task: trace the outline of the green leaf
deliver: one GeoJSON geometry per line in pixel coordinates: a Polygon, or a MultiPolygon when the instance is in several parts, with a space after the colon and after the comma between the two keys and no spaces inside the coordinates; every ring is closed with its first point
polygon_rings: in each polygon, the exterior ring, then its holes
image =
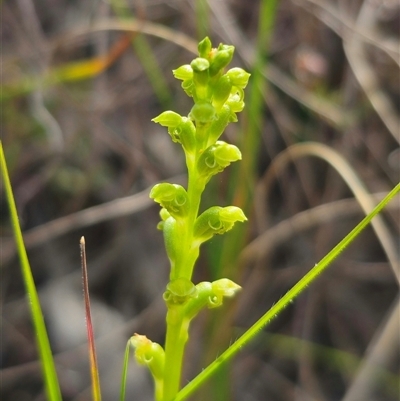
{"type": "Polygon", "coordinates": [[[52,354],[38,295],[35,285],[25,247],[21,230],[19,223],[17,211],[2,145],[0,140],[0,154],[1,170],[4,182],[5,190],[10,212],[11,220],[23,277],[26,292],[29,299],[29,305],[34,326],[37,345],[39,353],[47,397],[49,401],[62,401],[61,394],[52,354]]]}

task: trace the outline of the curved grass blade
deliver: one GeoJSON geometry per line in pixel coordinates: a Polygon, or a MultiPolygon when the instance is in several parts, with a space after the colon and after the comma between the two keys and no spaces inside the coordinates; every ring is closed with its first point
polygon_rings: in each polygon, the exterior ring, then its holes
{"type": "Polygon", "coordinates": [[[124,358],[121,384],[119,401],[125,401],[126,387],[127,375],[129,359],[130,351],[131,347],[130,342],[130,340],[128,340],[126,347],[124,358]]]}
{"type": "Polygon", "coordinates": [[[30,309],[34,326],[36,339],[45,385],[45,390],[47,395],[47,399],[51,401],[62,401],[61,394],[53,357],[46,329],[38,295],[24,244],[16,207],[3,149],[2,143],[0,141],[0,156],[1,172],[3,177],[7,201],[9,206],[10,216],[19,258],[26,292],[28,296],[30,309]]]}
{"type": "Polygon", "coordinates": [[[88,275],[87,270],[86,255],[85,240],[83,235],[80,240],[81,260],[83,287],[85,306],[85,312],[86,318],[87,334],[89,346],[89,353],[90,369],[92,385],[92,393],[93,401],[101,401],[101,393],[99,375],[98,369],[97,356],[95,347],[94,334],[92,320],[91,315],[90,300],[88,282],[88,275]]]}
{"type": "Polygon", "coordinates": [[[249,329],[219,357],[205,369],[180,391],[173,401],[180,401],[184,400],[196,390],[220,368],[225,363],[240,351],[242,347],[246,345],[257,336],[258,333],[270,322],[290,303],[312,283],[333,261],[344,249],[348,247],[351,243],[368,225],[375,216],[384,209],[384,208],[400,191],[400,183],[395,186],[377,206],[341,241],[317,264],[296,284],[271,308],[249,329]]]}

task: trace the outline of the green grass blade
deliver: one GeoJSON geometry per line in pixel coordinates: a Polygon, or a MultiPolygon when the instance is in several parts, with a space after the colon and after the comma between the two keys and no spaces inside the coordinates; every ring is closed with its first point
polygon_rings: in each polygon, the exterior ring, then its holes
{"type": "Polygon", "coordinates": [[[246,107],[248,118],[248,124],[245,135],[241,136],[242,142],[240,145],[243,155],[243,161],[240,165],[239,177],[236,182],[242,183],[240,190],[235,183],[234,188],[236,187],[235,198],[240,200],[240,205],[246,213],[250,207],[252,200],[254,184],[249,183],[249,178],[254,182],[257,160],[258,149],[260,145],[264,107],[264,97],[267,90],[267,82],[263,73],[268,67],[268,58],[271,40],[274,29],[279,0],[262,0],[260,4],[255,61],[251,71],[251,86],[246,107]]]}
{"type": "Polygon", "coordinates": [[[3,149],[2,143],[0,141],[0,154],[1,170],[4,181],[5,191],[9,207],[11,220],[21,267],[26,292],[29,298],[29,306],[31,311],[35,332],[39,355],[43,372],[43,376],[45,383],[45,388],[48,400],[53,401],[62,401],[61,393],[55,368],[54,362],[39,300],[26,251],[24,244],[16,207],[3,149]]]}
{"type": "Polygon", "coordinates": [[[210,31],[209,26],[209,8],[207,0],[195,0],[195,6],[196,26],[197,38],[199,41],[209,34],[210,31]]]}
{"type": "Polygon", "coordinates": [[[242,347],[246,345],[275,317],[316,279],[333,261],[344,249],[348,247],[351,243],[368,225],[371,221],[400,191],[400,182],[388,194],[357,226],[296,284],[267,312],[231,346],[220,356],[179,392],[173,401],[180,401],[184,400],[202,385],[208,379],[216,372],[219,367],[229,360],[240,351],[242,347]]]}
{"type": "Polygon", "coordinates": [[[130,350],[131,346],[130,344],[130,340],[128,340],[126,347],[124,358],[122,374],[122,378],[120,390],[120,394],[119,401],[125,401],[126,387],[127,375],[129,360],[130,350]]]}

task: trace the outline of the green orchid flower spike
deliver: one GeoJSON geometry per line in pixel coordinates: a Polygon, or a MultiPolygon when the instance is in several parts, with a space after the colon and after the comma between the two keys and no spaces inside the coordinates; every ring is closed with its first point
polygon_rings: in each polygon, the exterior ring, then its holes
{"type": "Polygon", "coordinates": [[[187,188],[171,183],[155,184],[149,196],[162,206],[160,214],[161,220],[157,227],[163,232],[166,249],[171,266],[170,279],[163,297],[167,307],[167,327],[165,347],[152,342],[143,336],[135,335],[131,341],[138,362],[148,366],[156,384],[155,397],[156,401],[172,401],[180,389],[182,363],[190,322],[203,308],[214,308],[222,305],[224,298],[231,297],[240,289],[239,285],[225,278],[212,282],[203,282],[196,285],[192,282],[192,273],[200,251],[200,245],[215,235],[220,235],[232,229],[237,222],[243,222],[247,220],[242,210],[234,206],[214,206],[200,213],[201,197],[206,185],[213,176],[221,172],[232,163],[241,159],[241,153],[238,148],[219,139],[229,123],[237,121],[237,113],[244,109],[244,90],[251,75],[239,67],[226,70],[234,55],[234,46],[222,44],[214,49],[208,36],[198,44],[199,56],[190,63],[182,66],[173,71],[175,78],[182,81],[182,87],[188,96],[193,99],[194,104],[187,116],[182,116],[173,111],[166,111],[151,120],[167,128],[173,142],[181,145],[184,153],[188,172],[188,181],[187,188]]]}

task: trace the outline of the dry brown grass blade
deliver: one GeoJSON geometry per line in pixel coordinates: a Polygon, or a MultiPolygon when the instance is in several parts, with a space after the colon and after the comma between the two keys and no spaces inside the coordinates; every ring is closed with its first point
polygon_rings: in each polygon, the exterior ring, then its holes
{"type": "Polygon", "coordinates": [[[400,66],[400,42],[395,42],[393,43],[386,41],[376,32],[372,34],[370,30],[358,25],[354,25],[354,22],[349,19],[346,14],[340,13],[340,11],[327,2],[320,0],[294,0],[295,3],[309,10],[318,18],[333,30],[340,36],[352,35],[358,37],[359,40],[372,45],[385,52],[394,62],[400,66]],[[312,7],[317,7],[317,9],[311,8],[312,7]]]}
{"type": "Polygon", "coordinates": [[[68,44],[72,44],[78,36],[86,35],[90,33],[105,31],[119,31],[137,33],[137,32],[161,38],[184,48],[193,54],[197,54],[197,42],[188,36],[182,33],[159,24],[149,22],[145,22],[134,19],[127,20],[111,19],[99,20],[90,26],[73,29],[58,39],[54,44],[56,47],[68,44]]]}
{"type": "MultiPolygon", "coordinates": [[[[258,214],[257,218],[255,219],[258,224],[259,232],[264,232],[267,228],[267,214],[265,208],[265,200],[268,196],[272,184],[281,171],[296,159],[313,156],[323,159],[335,169],[346,183],[359,203],[365,214],[369,213],[375,205],[374,200],[354,170],[344,158],[328,146],[318,143],[308,142],[310,143],[301,143],[293,145],[282,152],[275,158],[257,187],[255,197],[255,209],[258,214]]],[[[377,216],[371,223],[392,267],[394,273],[396,277],[397,283],[400,283],[400,268],[396,245],[393,240],[381,216],[377,216]]]]}
{"type": "Polygon", "coordinates": [[[394,300],[393,304],[383,322],[376,332],[377,333],[371,341],[366,353],[366,355],[359,369],[357,376],[349,387],[342,401],[352,401],[365,400],[369,399],[374,392],[374,388],[379,382],[379,371],[386,366],[391,365],[391,360],[397,356],[394,350],[399,349],[400,300],[398,295],[394,300]]]}
{"type": "MultiPolygon", "coordinates": [[[[354,216],[360,213],[360,206],[356,198],[344,199],[320,205],[298,213],[291,217],[278,223],[274,226],[267,229],[248,244],[241,253],[241,265],[250,265],[254,260],[262,259],[278,246],[286,241],[290,240],[294,236],[300,233],[320,225],[328,224],[338,219],[354,216]]],[[[371,194],[376,202],[382,199],[387,193],[371,194]]],[[[388,205],[388,209],[400,208],[400,205],[393,203],[388,205]]]]}
{"type": "Polygon", "coordinates": [[[331,102],[324,99],[303,87],[284,73],[277,66],[272,63],[269,63],[268,68],[263,73],[266,78],[285,93],[320,116],[321,118],[332,126],[338,128],[345,126],[353,119],[343,108],[331,102]]]}
{"type": "MultiPolygon", "coordinates": [[[[348,60],[355,76],[375,110],[380,117],[395,140],[400,144],[400,120],[396,110],[387,96],[381,89],[378,80],[374,71],[368,63],[363,41],[361,40],[359,35],[354,34],[345,36],[344,45],[344,49],[348,60]]],[[[364,30],[373,30],[375,23],[377,5],[372,2],[364,1],[355,23],[356,27],[359,27],[364,30]]]]}
{"type": "MultiPolygon", "coordinates": [[[[75,230],[136,213],[144,210],[155,204],[149,197],[151,187],[147,189],[139,193],[85,209],[80,211],[51,221],[27,231],[24,234],[24,240],[27,249],[33,248],[65,234],[73,230],[75,230]]],[[[2,260],[5,265],[15,253],[15,247],[13,243],[4,241],[2,253],[2,260]]],[[[171,178],[175,182],[182,182],[184,178],[183,175],[171,178]]]]}
{"type": "MultiPolygon", "coordinates": [[[[283,72],[277,65],[270,61],[267,68],[263,73],[267,80],[272,83],[282,91],[302,104],[317,114],[329,124],[337,128],[342,126],[350,121],[350,117],[343,108],[329,101],[324,99],[303,87],[283,72]]],[[[211,2],[210,7],[218,21],[220,28],[225,32],[225,42],[235,43],[235,45],[238,53],[244,61],[247,67],[251,67],[254,59],[254,48],[248,45],[248,41],[233,22],[235,19],[226,5],[222,2],[211,2]]]]}

